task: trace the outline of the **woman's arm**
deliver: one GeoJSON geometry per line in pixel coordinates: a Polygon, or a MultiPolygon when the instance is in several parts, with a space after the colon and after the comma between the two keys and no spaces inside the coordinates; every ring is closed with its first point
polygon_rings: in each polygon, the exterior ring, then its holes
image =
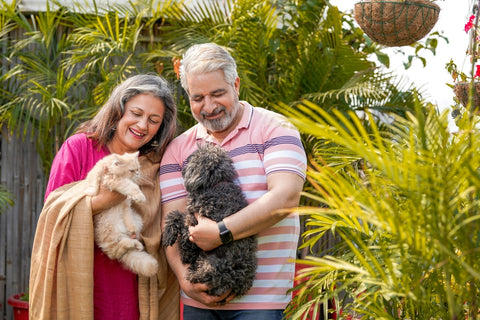
{"type": "Polygon", "coordinates": [[[91,201],[92,213],[94,215],[99,213],[125,200],[126,196],[118,192],[110,190],[101,186],[98,194],[91,197],[91,201]]]}

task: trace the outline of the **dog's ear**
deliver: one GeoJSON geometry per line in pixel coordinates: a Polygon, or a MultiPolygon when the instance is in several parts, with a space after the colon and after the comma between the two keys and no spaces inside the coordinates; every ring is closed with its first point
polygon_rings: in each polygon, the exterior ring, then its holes
{"type": "Polygon", "coordinates": [[[232,159],[230,158],[225,150],[219,146],[211,144],[207,144],[199,147],[189,158],[189,160],[182,173],[186,190],[190,193],[206,188],[210,188],[222,182],[232,182],[237,178],[237,174],[234,168],[232,159]]]}
{"type": "Polygon", "coordinates": [[[182,234],[185,227],[185,218],[183,213],[177,210],[171,212],[170,211],[166,217],[165,226],[163,231],[161,240],[164,247],[170,246],[174,245],[177,241],[180,235],[182,234]]]}

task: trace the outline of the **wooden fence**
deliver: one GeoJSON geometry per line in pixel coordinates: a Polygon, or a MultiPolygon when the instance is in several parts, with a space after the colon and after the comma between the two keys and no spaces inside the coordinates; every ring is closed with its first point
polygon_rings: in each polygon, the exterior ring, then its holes
{"type": "Polygon", "coordinates": [[[0,139],[1,148],[0,159],[0,183],[8,188],[15,198],[15,205],[0,215],[0,319],[13,319],[13,308],[7,304],[8,297],[14,294],[26,291],[28,287],[31,252],[37,221],[43,205],[44,192],[46,184],[46,179],[41,169],[40,161],[33,142],[16,137],[3,135],[0,139]]]}

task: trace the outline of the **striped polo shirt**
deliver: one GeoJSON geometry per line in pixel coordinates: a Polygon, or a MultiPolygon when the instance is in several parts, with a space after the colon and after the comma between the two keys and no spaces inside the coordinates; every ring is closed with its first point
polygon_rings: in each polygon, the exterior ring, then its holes
{"type": "MultiPolygon", "coordinates": [[[[305,178],[306,157],[298,130],[281,115],[265,109],[254,107],[241,100],[245,110],[238,126],[222,141],[221,146],[228,151],[238,174],[238,181],[248,202],[253,202],[267,192],[267,175],[277,172],[291,172],[305,178]]],[[[235,298],[231,303],[215,309],[284,309],[291,299],[291,294],[287,294],[287,290],[293,288],[294,266],[300,229],[298,214],[293,213],[283,220],[256,235],[258,246],[257,255],[258,261],[257,274],[253,286],[246,296],[235,298]]],[[[179,136],[170,143],[163,157],[160,170],[160,183],[163,203],[188,196],[183,184],[181,172],[188,156],[196,150],[198,145],[206,142],[217,143],[207,132],[203,126],[197,124],[179,136]]],[[[182,293],[182,302],[187,305],[203,308],[207,307],[195,301],[182,293]]]]}

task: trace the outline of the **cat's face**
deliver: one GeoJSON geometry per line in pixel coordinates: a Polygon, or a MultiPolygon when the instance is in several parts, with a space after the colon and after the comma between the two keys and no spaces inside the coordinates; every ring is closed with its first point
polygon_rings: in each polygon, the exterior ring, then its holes
{"type": "Polygon", "coordinates": [[[140,166],[138,158],[139,151],[132,153],[127,153],[120,155],[115,153],[112,158],[112,162],[108,166],[108,171],[117,176],[126,177],[133,179],[140,177],[140,166]]]}

